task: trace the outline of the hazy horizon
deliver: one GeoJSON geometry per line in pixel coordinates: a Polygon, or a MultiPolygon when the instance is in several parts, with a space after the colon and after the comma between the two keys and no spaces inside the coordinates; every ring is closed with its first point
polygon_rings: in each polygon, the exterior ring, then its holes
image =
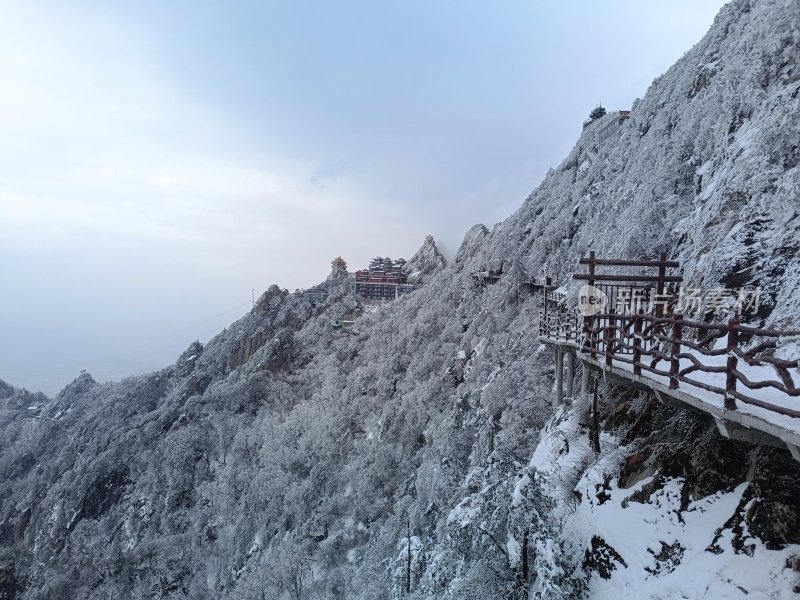
{"type": "Polygon", "coordinates": [[[257,297],[273,283],[286,288],[310,287],[328,275],[330,259],[341,254],[355,270],[377,254],[410,258],[429,232],[451,257],[468,228],[479,221],[490,226],[514,211],[550,168],[558,165],[573,145],[590,110],[600,102],[609,110],[625,109],[706,32],[723,2],[620,2],[538,6],[521,2],[504,4],[411,2],[381,7],[363,1],[341,6],[242,2],[224,7],[179,1],[166,6],[153,2],[107,4],[90,0],[74,4],[8,2],[0,29],[0,224],[0,275],[4,284],[0,314],[0,380],[53,395],[85,369],[102,382],[170,365],[194,338],[205,341],[248,310],[253,288],[257,297]]]}

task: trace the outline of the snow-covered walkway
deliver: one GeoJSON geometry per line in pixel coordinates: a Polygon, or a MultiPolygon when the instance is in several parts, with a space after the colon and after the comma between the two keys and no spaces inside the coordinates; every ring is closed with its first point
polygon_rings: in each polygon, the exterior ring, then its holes
{"type": "Polygon", "coordinates": [[[680,380],[662,373],[669,372],[672,361],[661,359],[656,364],[656,373],[640,367],[652,365],[649,356],[639,358],[640,368],[635,371],[630,354],[612,354],[609,365],[604,351],[597,352],[593,358],[580,341],[539,335],[539,341],[556,346],[563,352],[573,352],[587,369],[599,370],[610,380],[634,387],[647,387],[665,401],[675,401],[710,414],[716,421],[721,433],[727,437],[748,442],[780,446],[785,445],[796,459],[800,460],[800,416],[800,399],[794,391],[800,378],[800,361],[792,358],[798,355],[797,340],[792,340],[778,349],[777,356],[785,360],[794,360],[794,367],[786,370],[789,380],[785,381],[771,364],[753,365],[739,359],[736,369],[742,377],[763,387],[752,388],[739,385],[742,390],[734,401],[728,396],[727,406],[725,390],[729,380],[726,368],[731,353],[709,355],[682,344],[677,344],[671,349],[679,359],[675,361],[680,380]],[[718,371],[690,370],[697,363],[718,371]],[[788,393],[773,385],[777,381],[788,393]]]}

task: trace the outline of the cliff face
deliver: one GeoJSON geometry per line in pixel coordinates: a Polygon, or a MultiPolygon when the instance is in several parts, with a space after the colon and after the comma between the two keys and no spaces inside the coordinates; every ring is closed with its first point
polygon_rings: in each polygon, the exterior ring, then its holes
{"type": "Polygon", "coordinates": [[[664,251],[681,261],[684,280],[693,287],[759,286],[763,304],[753,322],[781,326],[800,323],[798,250],[800,246],[800,153],[795,135],[800,125],[800,7],[792,0],[734,1],[723,9],[708,35],[636,101],[617,135],[598,143],[597,133],[611,114],[586,127],[573,150],[506,222],[470,230],[451,265],[438,267],[423,288],[357,320],[351,331],[333,331],[330,322],[361,310],[349,287],[330,284],[330,295],[321,306],[272,286],[250,313],[203,346],[195,343],[170,368],[102,385],[83,375],[31,417],[18,391],[0,390],[0,595],[18,598],[365,598],[616,597],[738,597],[787,597],[798,582],[798,469],[785,452],[723,440],[704,417],[659,404],[654,398],[597,383],[602,418],[601,453],[589,450],[585,397],[553,416],[551,352],[535,341],[538,303],[512,285],[475,286],[469,273],[501,265],[530,277],[546,273],[565,284],[579,257],[590,248],[605,256],[645,258],[664,251]]]}

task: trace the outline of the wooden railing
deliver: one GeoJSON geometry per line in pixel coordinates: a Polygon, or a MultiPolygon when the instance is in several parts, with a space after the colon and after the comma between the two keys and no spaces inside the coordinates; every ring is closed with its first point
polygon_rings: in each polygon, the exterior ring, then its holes
{"type": "Polygon", "coordinates": [[[657,316],[644,314],[616,314],[612,311],[583,318],[573,311],[543,312],[539,328],[540,337],[574,343],[582,354],[609,367],[616,362],[630,365],[634,375],[640,376],[644,372],[669,379],[669,389],[678,389],[684,384],[722,395],[727,409],[736,410],[736,400],[800,419],[800,401],[797,409],[778,405],[756,397],[751,391],[773,389],[783,396],[800,397],[800,380],[796,379],[800,360],[775,357],[780,339],[800,335],[800,331],[781,331],[747,326],[734,319],[725,324],[698,322],[685,319],[680,315],[657,316]],[[764,377],[748,367],[769,367],[774,379],[764,377]]]}
{"type": "Polygon", "coordinates": [[[540,316],[539,325],[539,336],[578,343],[580,338],[581,326],[576,311],[543,311],[540,316]]]}
{"type": "Polygon", "coordinates": [[[581,335],[581,324],[575,311],[554,311],[542,311],[539,317],[539,336],[551,338],[568,342],[573,342],[578,343],[581,335]]]}
{"type": "MultiPolygon", "coordinates": [[[[484,270],[486,271],[477,271],[472,273],[473,280],[479,285],[492,284],[498,283],[502,279],[504,275],[502,271],[484,270]]],[[[547,290],[549,294],[553,292],[553,287],[549,278],[534,278],[520,282],[522,286],[527,288],[532,291],[541,289],[547,290]]]]}

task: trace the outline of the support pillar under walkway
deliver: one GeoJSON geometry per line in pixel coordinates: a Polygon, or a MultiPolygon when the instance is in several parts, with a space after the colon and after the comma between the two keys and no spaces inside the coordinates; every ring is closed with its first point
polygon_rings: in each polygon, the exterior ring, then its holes
{"type": "Polygon", "coordinates": [[[566,349],[566,391],[565,395],[567,399],[571,399],[573,396],[574,376],[575,354],[574,350],[570,349],[566,349]]]}
{"type": "Polygon", "coordinates": [[[581,393],[585,394],[589,392],[589,366],[587,362],[581,359],[581,382],[580,389],[581,393]]]}
{"type": "Polygon", "coordinates": [[[563,356],[564,352],[561,347],[557,346],[555,349],[556,368],[555,379],[555,399],[554,406],[560,406],[563,402],[564,395],[563,392],[563,356]]]}

